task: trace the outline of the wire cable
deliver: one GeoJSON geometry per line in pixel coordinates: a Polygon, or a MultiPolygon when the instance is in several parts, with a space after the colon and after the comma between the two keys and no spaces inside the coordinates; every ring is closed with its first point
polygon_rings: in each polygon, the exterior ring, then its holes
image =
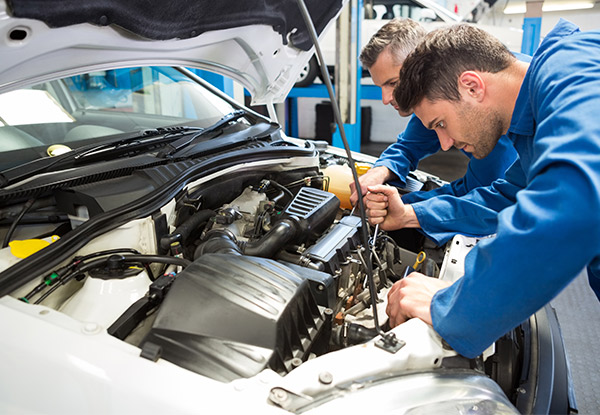
{"type": "MultiPolygon", "coordinates": [[[[62,286],[74,278],[90,270],[104,266],[112,256],[112,255],[103,258],[95,259],[89,262],[85,263],[81,260],[77,261],[68,273],[59,278],[57,282],[37,300],[36,300],[34,304],[39,304],[60,287],[62,286]]],[[[155,262],[175,265],[185,267],[191,264],[191,261],[181,258],[159,255],[151,255],[135,254],[120,257],[124,264],[135,264],[140,263],[145,264],[155,262]]],[[[28,299],[25,298],[22,300],[28,302],[28,299]]],[[[92,254],[89,256],[94,256],[97,254],[92,254]]]]}
{"type": "Polygon", "coordinates": [[[12,223],[5,236],[3,243],[2,248],[6,248],[7,247],[18,224],[28,210],[34,205],[35,199],[29,199],[23,206],[23,208],[17,217],[12,223]]]}

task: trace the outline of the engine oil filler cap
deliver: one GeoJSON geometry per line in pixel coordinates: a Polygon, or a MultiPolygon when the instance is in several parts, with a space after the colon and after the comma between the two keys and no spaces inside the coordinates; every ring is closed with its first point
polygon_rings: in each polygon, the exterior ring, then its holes
{"type": "Polygon", "coordinates": [[[39,239],[14,240],[8,243],[11,250],[11,252],[15,257],[23,259],[33,254],[46,247],[60,238],[58,235],[52,235],[51,237],[39,239]]]}

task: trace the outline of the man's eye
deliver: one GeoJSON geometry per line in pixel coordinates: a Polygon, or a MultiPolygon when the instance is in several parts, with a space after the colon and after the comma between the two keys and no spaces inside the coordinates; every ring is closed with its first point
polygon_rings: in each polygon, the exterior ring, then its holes
{"type": "Polygon", "coordinates": [[[445,123],[444,121],[440,121],[436,124],[435,128],[445,128],[445,123]]]}

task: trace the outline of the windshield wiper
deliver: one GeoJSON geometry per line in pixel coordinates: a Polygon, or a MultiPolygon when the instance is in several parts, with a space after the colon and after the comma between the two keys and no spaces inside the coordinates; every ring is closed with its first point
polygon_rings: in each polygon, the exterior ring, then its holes
{"type": "Polygon", "coordinates": [[[189,137],[185,137],[179,140],[167,144],[166,148],[158,153],[156,157],[163,158],[168,158],[174,156],[172,155],[191,144],[198,138],[222,129],[226,125],[243,117],[248,113],[244,110],[239,109],[227,114],[218,121],[209,127],[189,137]]]}
{"type": "Polygon", "coordinates": [[[140,149],[136,147],[146,147],[177,139],[180,136],[189,134],[192,131],[205,131],[200,127],[179,126],[177,127],[161,127],[154,129],[146,129],[129,135],[118,140],[100,144],[95,144],[81,147],[55,157],[43,157],[10,169],[5,170],[0,173],[0,189],[38,174],[47,172],[58,165],[62,167],[68,167],[85,158],[104,153],[119,151],[140,149]]]}
{"type": "Polygon", "coordinates": [[[97,145],[83,150],[83,148],[76,150],[77,154],[70,153],[74,160],[79,160],[89,156],[107,151],[111,151],[141,144],[145,145],[154,144],[157,142],[161,142],[167,139],[172,139],[177,136],[186,135],[192,131],[203,131],[203,128],[199,127],[192,127],[182,126],[180,127],[161,127],[154,129],[146,129],[132,136],[117,141],[97,145]],[[155,140],[151,139],[155,137],[160,137],[155,140]]]}

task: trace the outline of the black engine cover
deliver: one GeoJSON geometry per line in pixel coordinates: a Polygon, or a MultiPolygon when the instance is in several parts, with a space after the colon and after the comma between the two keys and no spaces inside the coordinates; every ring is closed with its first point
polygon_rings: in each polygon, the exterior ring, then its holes
{"type": "Polygon", "coordinates": [[[231,254],[207,254],[200,257],[178,275],[161,306],[151,330],[142,343],[142,348],[160,346],[162,358],[187,369],[219,381],[230,381],[237,378],[253,376],[268,367],[280,373],[286,373],[292,369],[292,358],[306,360],[311,352],[318,354],[325,352],[328,336],[321,335],[330,329],[330,318],[327,325],[321,309],[316,303],[310,291],[308,281],[285,265],[269,259],[231,254]]]}

